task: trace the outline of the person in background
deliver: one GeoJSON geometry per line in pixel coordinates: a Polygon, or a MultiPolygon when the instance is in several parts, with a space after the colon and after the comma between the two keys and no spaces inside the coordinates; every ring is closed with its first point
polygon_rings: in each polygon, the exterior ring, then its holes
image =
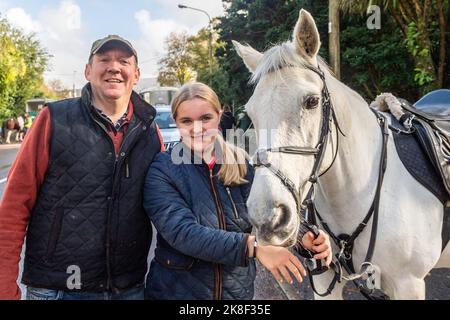
{"type": "MultiPolygon", "coordinates": [[[[31,127],[33,120],[28,112],[24,114],[24,122],[23,137],[25,136],[31,127]]],[[[22,140],[23,142],[23,139],[22,140]]]]}
{"type": "Polygon", "coordinates": [[[220,122],[220,126],[223,137],[226,142],[227,140],[227,130],[234,129],[235,125],[235,118],[232,113],[230,108],[229,105],[225,104],[223,106],[223,111],[222,116],[220,122]]]}
{"type": "Polygon", "coordinates": [[[24,137],[25,132],[24,129],[25,122],[24,115],[20,115],[17,119],[19,127],[19,129],[17,139],[20,142],[22,142],[24,137]]]}

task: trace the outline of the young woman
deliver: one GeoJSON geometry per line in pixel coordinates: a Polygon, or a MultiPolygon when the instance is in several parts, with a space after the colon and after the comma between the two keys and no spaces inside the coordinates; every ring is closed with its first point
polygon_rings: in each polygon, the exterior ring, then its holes
{"type": "MultiPolygon", "coordinates": [[[[144,190],[144,207],[158,233],[156,250],[146,282],[146,298],[151,299],[252,299],[254,293],[255,257],[281,282],[283,278],[292,283],[291,273],[301,282],[305,271],[300,261],[287,248],[257,245],[254,236],[250,234],[252,229],[248,216],[246,202],[250,191],[254,171],[247,161],[245,151],[225,142],[218,130],[222,113],[218,97],[212,89],[201,83],[190,83],[183,86],[174,98],[172,105],[172,112],[183,141],[168,152],[158,154],[151,165],[146,178],[144,190]]],[[[308,233],[303,237],[303,246],[316,252],[322,257],[331,258],[331,251],[328,237],[322,232],[313,244],[312,234],[308,233]]]]}

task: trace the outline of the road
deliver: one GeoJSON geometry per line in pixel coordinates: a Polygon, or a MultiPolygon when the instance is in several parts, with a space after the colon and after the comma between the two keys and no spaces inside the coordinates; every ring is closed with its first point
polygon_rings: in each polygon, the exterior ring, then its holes
{"type": "MultiPolygon", "coordinates": [[[[257,277],[255,283],[255,299],[260,300],[275,300],[296,299],[309,300],[313,299],[312,291],[308,279],[305,279],[301,285],[295,282],[292,286],[284,284],[282,289],[269,272],[265,270],[262,266],[258,265],[257,272],[257,277]]],[[[434,269],[426,279],[427,291],[426,299],[430,300],[450,300],[450,269],[434,269]]],[[[0,145],[0,197],[2,196],[6,182],[6,176],[15,157],[19,149],[20,145],[0,145]]],[[[351,284],[347,284],[344,294],[344,298],[351,300],[359,300],[363,298],[351,284]]],[[[152,245],[149,256],[149,262],[153,257],[153,252],[156,241],[155,237],[156,231],[153,238],[152,245]]],[[[20,265],[22,269],[22,262],[20,265]]],[[[21,286],[23,292],[23,286],[21,286]]]]}
{"type": "Polygon", "coordinates": [[[0,197],[3,193],[3,192],[6,182],[6,177],[11,165],[12,164],[19,149],[20,145],[18,144],[14,144],[10,145],[0,145],[0,197]]]}

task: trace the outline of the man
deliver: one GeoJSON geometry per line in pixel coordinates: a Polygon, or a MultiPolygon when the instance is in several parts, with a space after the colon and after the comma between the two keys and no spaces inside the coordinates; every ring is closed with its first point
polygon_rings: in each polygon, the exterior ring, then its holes
{"type": "Polygon", "coordinates": [[[8,144],[12,143],[11,140],[12,139],[14,133],[16,135],[15,137],[16,141],[18,141],[17,136],[18,138],[19,126],[18,122],[15,118],[11,118],[7,120],[6,121],[6,126],[5,135],[6,143],[8,144]]]}
{"type": "Polygon", "coordinates": [[[31,127],[33,120],[28,112],[24,114],[23,124],[22,133],[22,137],[21,141],[23,141],[24,136],[25,136],[31,127]]]}
{"type": "Polygon", "coordinates": [[[19,126],[19,130],[18,135],[16,139],[17,141],[22,142],[24,137],[24,129],[25,121],[24,117],[26,117],[26,113],[25,115],[19,115],[19,118],[18,116],[17,121],[19,126]]]}
{"type": "Polygon", "coordinates": [[[164,148],[154,118],[156,113],[154,108],[142,100],[132,89],[139,79],[140,73],[136,51],[127,40],[115,35],[94,41],[84,75],[89,82],[83,89],[81,97],[48,104],[38,116],[26,137],[8,176],[8,180],[0,206],[0,299],[20,299],[20,291],[16,284],[20,255],[24,237],[26,232],[26,250],[22,281],[27,287],[27,299],[143,299],[143,286],[147,265],[147,256],[152,237],[150,224],[142,206],[142,193],[143,183],[148,167],[155,155],[164,148]]]}

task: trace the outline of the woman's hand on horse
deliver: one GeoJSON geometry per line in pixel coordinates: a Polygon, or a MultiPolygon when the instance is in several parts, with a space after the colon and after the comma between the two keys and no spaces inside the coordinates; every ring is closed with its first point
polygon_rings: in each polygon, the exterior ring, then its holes
{"type": "MultiPolygon", "coordinates": [[[[303,281],[301,276],[306,276],[306,272],[302,264],[299,259],[286,248],[282,247],[267,245],[268,246],[258,245],[256,253],[256,257],[265,268],[271,272],[278,282],[282,283],[284,278],[288,283],[292,284],[293,282],[291,275],[292,273],[300,284],[303,281]]],[[[250,238],[255,239],[252,235],[250,238]]],[[[250,239],[250,242],[255,241],[250,239]]]]}
{"type": "Polygon", "coordinates": [[[326,266],[329,266],[332,260],[332,253],[330,239],[328,235],[324,231],[320,230],[318,236],[315,240],[312,232],[308,232],[303,236],[302,240],[302,244],[304,248],[313,252],[317,254],[313,255],[315,259],[325,259],[326,266]]]}

